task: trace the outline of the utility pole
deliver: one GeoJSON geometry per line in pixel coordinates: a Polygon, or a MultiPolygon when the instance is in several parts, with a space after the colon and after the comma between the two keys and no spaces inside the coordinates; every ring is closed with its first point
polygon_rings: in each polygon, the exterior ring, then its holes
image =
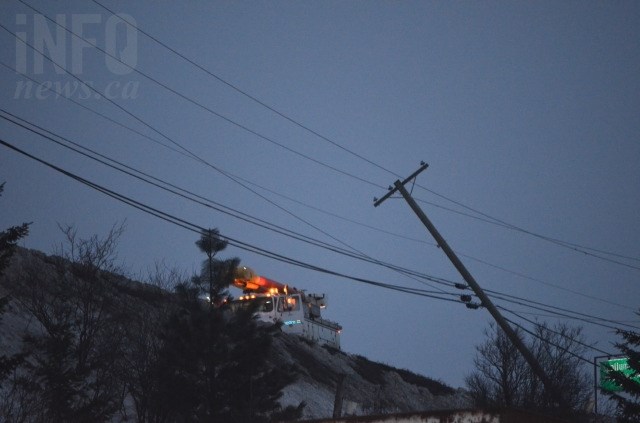
{"type": "Polygon", "coordinates": [[[412,197],[406,189],[404,185],[415,178],[428,167],[428,164],[421,162],[421,167],[403,181],[397,180],[394,183],[395,188],[390,187],[389,191],[382,198],[378,199],[374,198],[374,207],[378,206],[397,191],[402,195],[411,208],[428,230],[436,241],[438,246],[443,250],[448,258],[480,300],[482,305],[487,309],[500,327],[519,351],[528,363],[533,371],[543,383],[547,391],[553,395],[558,401],[560,406],[566,409],[566,404],[563,398],[562,394],[548,377],[534,356],[501,314],[445,240],[412,197]]]}

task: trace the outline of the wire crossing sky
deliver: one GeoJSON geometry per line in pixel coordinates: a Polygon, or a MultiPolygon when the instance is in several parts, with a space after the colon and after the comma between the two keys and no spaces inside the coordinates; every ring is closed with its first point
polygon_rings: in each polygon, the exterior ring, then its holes
{"type": "MultiPolygon", "coordinates": [[[[260,226],[294,238],[338,253],[393,269],[405,275],[416,276],[411,279],[430,285],[416,278],[435,282],[449,287],[469,289],[462,284],[401,268],[363,256],[357,256],[347,251],[295,233],[286,233],[286,229],[272,225],[265,221],[257,222],[253,217],[226,207],[214,201],[202,197],[162,180],[141,172],[93,151],[82,147],[77,143],[54,134],[34,125],[40,131],[36,131],[21,123],[17,120],[0,116],[57,144],[112,168],[194,202],[240,219],[248,223],[256,224],[260,226]],[[58,141],[50,136],[62,139],[67,143],[81,148],[86,151],[82,151],[58,141]],[[178,191],[164,187],[162,185],[177,189],[178,191]],[[105,159],[112,163],[105,162],[101,159],[105,159]]],[[[137,208],[150,211],[152,215],[162,218],[187,229],[199,233],[203,228],[135,201],[84,179],[39,158],[33,156],[2,140],[2,145],[43,164],[78,181],[137,208]]],[[[573,311],[557,307],[542,308],[519,301],[525,301],[541,306],[545,304],[489,290],[497,298],[513,303],[544,311],[583,322],[610,328],[623,327],[638,329],[638,326],[629,325],[625,323],[573,311]],[[618,326],[606,325],[597,321],[609,322],[618,326]],[[565,313],[560,313],[551,309],[559,310],[565,313]]],[[[348,279],[426,296],[434,291],[414,290],[408,288],[368,281],[350,276],[341,275],[348,279]]],[[[308,265],[304,266],[326,273],[332,273],[327,269],[323,269],[308,265]]],[[[438,292],[456,296],[441,289],[436,288],[438,292]]],[[[451,299],[439,297],[430,297],[450,301],[451,299]]],[[[289,257],[284,257],[292,262],[296,261],[289,257]]],[[[9,113],[0,109],[4,113],[15,118],[9,113]]]]}
{"type": "Polygon", "coordinates": [[[371,198],[383,196],[387,186],[411,173],[422,159],[431,165],[415,184],[414,194],[428,215],[498,306],[513,312],[510,319],[531,333],[541,321],[580,324],[595,356],[613,350],[614,327],[639,327],[640,223],[640,167],[640,75],[640,5],[630,1],[605,4],[596,2],[515,4],[412,2],[189,3],[147,2],[7,0],[0,3],[1,116],[0,181],[7,181],[0,203],[0,227],[34,221],[25,246],[49,252],[62,239],[56,223],[76,225],[86,236],[103,233],[117,221],[128,222],[119,255],[133,276],[144,272],[160,259],[192,272],[199,266],[194,229],[215,227],[237,241],[226,251],[265,276],[330,296],[326,315],[344,326],[342,348],[460,386],[471,369],[474,351],[491,319],[485,309],[469,310],[460,302],[459,276],[402,200],[374,209],[371,198]]]}

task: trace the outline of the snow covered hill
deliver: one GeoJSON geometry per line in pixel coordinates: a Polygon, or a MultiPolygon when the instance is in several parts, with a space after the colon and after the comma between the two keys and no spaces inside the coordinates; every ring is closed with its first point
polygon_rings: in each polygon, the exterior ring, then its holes
{"type": "Polygon", "coordinates": [[[332,416],[338,382],[343,379],[342,399],[343,397],[342,415],[361,415],[442,409],[465,408],[471,406],[471,401],[464,391],[453,389],[439,382],[411,372],[368,360],[364,357],[313,344],[303,339],[289,336],[280,336],[276,340],[271,359],[279,365],[290,366],[296,369],[299,376],[297,381],[285,388],[282,401],[284,405],[296,405],[301,401],[305,401],[304,418],[320,418],[332,416]]]}
{"type": "MultiPolygon", "coordinates": [[[[368,360],[364,357],[313,343],[299,337],[280,333],[274,340],[269,359],[272,365],[293,369],[298,379],[284,389],[281,401],[283,406],[306,403],[302,418],[324,418],[333,416],[337,388],[341,384],[342,415],[363,415],[471,407],[471,401],[464,391],[454,389],[442,383],[411,372],[368,360]]],[[[23,335],[37,327],[28,312],[17,301],[10,301],[0,324],[0,356],[19,352],[23,335]]],[[[128,303],[132,309],[142,310],[153,306],[150,298],[157,302],[172,296],[153,287],[118,276],[120,301],[128,303]]],[[[11,265],[0,282],[0,297],[7,296],[15,286],[16,276],[35,263],[45,263],[51,258],[39,252],[19,249],[11,265]]],[[[46,265],[38,267],[45,270],[46,265]]]]}

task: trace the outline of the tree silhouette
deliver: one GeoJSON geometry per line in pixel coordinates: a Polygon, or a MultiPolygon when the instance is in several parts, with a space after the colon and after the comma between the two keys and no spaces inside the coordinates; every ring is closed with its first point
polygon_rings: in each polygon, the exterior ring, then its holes
{"type": "Polygon", "coordinates": [[[280,334],[278,327],[258,324],[253,315],[255,310],[247,309],[231,310],[225,299],[239,260],[234,258],[222,260],[218,256],[228,243],[220,239],[217,229],[203,231],[196,245],[206,256],[200,273],[187,282],[177,286],[175,292],[176,304],[160,333],[161,344],[156,363],[153,368],[157,387],[150,402],[156,405],[157,421],[180,422],[190,421],[239,423],[266,422],[283,418],[295,418],[301,415],[302,407],[281,409],[278,402],[282,389],[295,378],[290,371],[269,365],[268,358],[273,336],[280,334]],[[202,299],[203,293],[208,296],[207,302],[202,299]]]}
{"type": "MultiPolygon", "coordinates": [[[[0,277],[4,270],[8,265],[11,258],[15,252],[15,249],[18,241],[28,235],[29,227],[30,223],[23,223],[23,225],[11,227],[0,232],[0,277]]],[[[5,183],[0,184],[0,197],[4,189],[5,183]]]]}
{"type": "Polygon", "coordinates": [[[23,351],[30,356],[22,367],[22,377],[16,387],[22,390],[24,401],[29,404],[29,421],[99,422],[108,421],[121,408],[123,387],[122,372],[123,345],[120,329],[124,323],[118,307],[114,258],[117,240],[123,230],[123,226],[114,226],[105,238],[92,237],[80,240],[72,227],[63,228],[68,242],[57,257],[34,257],[25,264],[13,287],[13,294],[33,318],[35,330],[25,333],[23,351]]]}
{"type": "Polygon", "coordinates": [[[220,260],[215,256],[227,247],[228,242],[220,237],[218,229],[203,229],[200,237],[196,242],[197,247],[206,255],[206,259],[203,260],[200,274],[195,276],[193,280],[194,284],[199,287],[202,293],[208,297],[211,307],[220,305],[222,300],[228,295],[226,288],[233,282],[233,274],[240,261],[236,258],[224,260],[220,260]]]}
{"type": "MultiPolygon", "coordinates": [[[[557,409],[552,399],[545,390],[543,385],[533,373],[521,355],[502,331],[494,325],[486,333],[488,338],[486,342],[476,347],[477,353],[475,360],[476,371],[466,377],[466,384],[477,406],[492,407],[515,407],[548,412],[554,414],[563,414],[561,410],[557,409]]],[[[580,328],[559,324],[551,328],[545,324],[538,324],[535,330],[536,337],[531,341],[530,349],[549,377],[556,382],[558,388],[562,391],[571,410],[578,412],[584,410],[590,398],[591,388],[588,374],[576,356],[581,355],[585,349],[580,328]]]]}
{"type": "Polygon", "coordinates": [[[625,423],[640,422],[640,384],[638,381],[640,377],[640,333],[629,331],[619,329],[616,333],[623,338],[623,342],[615,344],[624,356],[628,358],[628,362],[631,373],[625,374],[621,371],[610,370],[609,376],[615,383],[622,387],[622,393],[604,391],[605,393],[617,403],[617,418],[619,422],[625,423]]]}
{"type": "MultiPolygon", "coordinates": [[[[29,223],[24,223],[19,226],[13,226],[0,232],[0,276],[2,276],[11,259],[15,252],[18,241],[28,235],[29,223]]],[[[14,354],[9,356],[5,355],[0,355],[0,395],[7,399],[8,394],[3,395],[3,391],[8,388],[4,386],[5,382],[10,374],[24,361],[25,354],[14,354]]],[[[10,406],[11,401],[6,401],[0,404],[0,413],[8,417],[13,413],[10,406]]],[[[0,322],[10,299],[8,295],[0,298],[0,322]]],[[[4,189],[4,182],[0,186],[0,197],[4,189]]]]}

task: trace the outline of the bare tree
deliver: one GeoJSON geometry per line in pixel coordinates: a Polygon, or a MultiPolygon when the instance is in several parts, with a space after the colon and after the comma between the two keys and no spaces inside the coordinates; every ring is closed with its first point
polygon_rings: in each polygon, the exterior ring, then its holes
{"type": "MultiPolygon", "coordinates": [[[[535,338],[533,344],[536,349],[536,356],[548,375],[556,384],[571,409],[577,412],[585,412],[592,401],[592,381],[589,367],[591,363],[586,364],[582,359],[587,353],[588,347],[585,341],[582,328],[561,323],[551,327],[544,322],[535,326],[535,338]]],[[[549,406],[546,394],[541,384],[537,384],[535,390],[531,388],[531,395],[535,395],[539,403],[549,406]]]]}
{"type": "MultiPolygon", "coordinates": [[[[472,397],[478,406],[517,407],[549,411],[554,410],[556,406],[542,384],[531,370],[524,359],[502,331],[493,324],[486,332],[487,340],[476,348],[477,354],[474,362],[477,369],[465,379],[472,397]]],[[[579,357],[586,349],[581,328],[571,327],[561,323],[553,327],[543,324],[536,325],[535,336],[530,342],[530,349],[536,357],[546,373],[563,395],[571,410],[582,411],[586,409],[591,395],[591,384],[589,375],[579,357]]],[[[516,330],[520,337],[523,331],[516,330]]]]}
{"type": "Polygon", "coordinates": [[[163,260],[155,260],[153,267],[147,268],[147,274],[139,279],[145,281],[149,284],[165,291],[173,291],[177,285],[183,283],[188,280],[187,273],[175,267],[171,267],[163,260]]]}
{"type": "MultiPolygon", "coordinates": [[[[480,406],[522,406],[527,397],[525,394],[527,374],[527,363],[503,331],[492,324],[490,328],[484,331],[488,341],[476,347],[477,353],[474,363],[477,370],[466,378],[466,383],[476,404],[480,406]]],[[[516,333],[521,337],[521,332],[516,329],[516,333]]]]}
{"type": "Polygon", "coordinates": [[[115,225],[103,239],[96,236],[80,240],[72,227],[62,228],[68,242],[58,250],[59,256],[33,260],[25,265],[12,293],[34,318],[35,324],[24,338],[25,353],[30,356],[23,367],[22,377],[19,384],[30,401],[30,420],[35,421],[108,421],[120,407],[122,401],[121,360],[123,350],[121,329],[124,325],[115,288],[115,247],[124,229],[124,225],[115,225]]]}

